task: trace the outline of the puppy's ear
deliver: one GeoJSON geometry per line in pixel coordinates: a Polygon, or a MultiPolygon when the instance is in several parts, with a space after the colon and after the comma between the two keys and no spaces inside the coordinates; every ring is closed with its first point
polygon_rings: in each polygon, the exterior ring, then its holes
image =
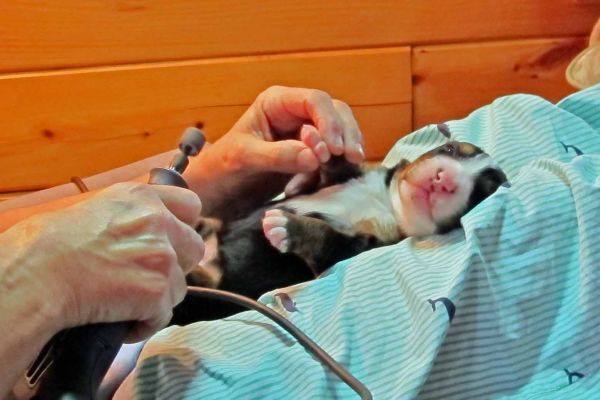
{"type": "Polygon", "coordinates": [[[466,211],[467,212],[473,208],[496,191],[499,187],[508,183],[507,178],[503,171],[497,168],[487,168],[480,173],[476,178],[475,183],[468,204],[466,211]]]}
{"type": "Polygon", "coordinates": [[[392,179],[396,172],[398,172],[402,171],[405,167],[409,165],[410,163],[411,162],[406,159],[401,159],[396,165],[391,168],[387,169],[386,173],[385,182],[386,186],[389,186],[392,179]]]}
{"type": "Polygon", "coordinates": [[[477,178],[479,187],[486,197],[492,194],[501,186],[508,182],[507,178],[503,171],[497,168],[489,168],[481,172],[480,176],[477,178]]]}

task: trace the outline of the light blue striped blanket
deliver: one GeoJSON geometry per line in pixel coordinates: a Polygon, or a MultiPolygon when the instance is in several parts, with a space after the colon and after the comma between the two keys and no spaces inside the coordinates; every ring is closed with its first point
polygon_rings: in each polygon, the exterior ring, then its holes
{"type": "MultiPolygon", "coordinates": [[[[462,120],[426,127],[400,140],[384,161],[391,165],[402,157],[411,159],[448,139],[439,130],[448,130],[453,138],[474,143],[492,155],[508,175],[512,186],[500,190],[461,219],[465,229],[422,240],[408,239],[396,245],[373,250],[340,263],[320,279],[264,295],[261,300],[294,322],[369,387],[376,399],[600,399],[600,299],[600,228],[600,85],[575,94],[554,105],[538,97],[527,95],[504,96],[462,120]],[[285,311],[276,292],[286,292],[296,304],[296,311],[285,311]]],[[[316,361],[298,343],[263,316],[251,311],[224,320],[166,329],[149,340],[134,371],[116,397],[147,399],[357,399],[356,394],[316,361]]]]}

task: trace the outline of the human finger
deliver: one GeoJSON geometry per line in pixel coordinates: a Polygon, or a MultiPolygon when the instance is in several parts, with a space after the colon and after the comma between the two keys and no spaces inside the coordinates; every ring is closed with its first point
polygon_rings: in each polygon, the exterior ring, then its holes
{"type": "Polygon", "coordinates": [[[285,140],[274,142],[268,142],[252,136],[248,136],[244,143],[243,157],[247,166],[256,170],[276,172],[293,174],[297,173],[315,171],[319,165],[319,161],[311,149],[302,142],[297,140],[285,140]]]}
{"type": "Polygon", "coordinates": [[[167,326],[171,319],[173,314],[172,307],[168,308],[164,308],[161,312],[156,313],[154,317],[143,321],[137,321],[125,339],[125,343],[135,343],[144,340],[148,338],[161,329],[167,326]]]}
{"type": "MultiPolygon", "coordinates": [[[[173,307],[181,302],[185,296],[187,289],[184,270],[177,265],[173,261],[169,262],[167,257],[157,257],[154,260],[151,256],[144,259],[144,267],[156,271],[154,272],[139,281],[145,282],[144,289],[137,296],[138,321],[129,333],[127,341],[132,342],[138,341],[144,339],[166,326],[172,317],[172,311],[173,307]],[[152,267],[153,261],[163,264],[152,267]]],[[[188,226],[179,221],[176,222],[186,227],[188,226]]]]}
{"type": "Polygon", "coordinates": [[[330,158],[331,154],[327,145],[317,130],[314,126],[306,124],[302,126],[300,135],[302,142],[306,144],[310,148],[311,148],[321,163],[327,162],[330,158]]]}
{"type": "Polygon", "coordinates": [[[364,161],[365,156],[363,146],[363,138],[362,133],[350,107],[345,103],[339,100],[333,100],[334,106],[343,124],[344,150],[345,158],[349,161],[357,164],[364,161]]]}
{"type": "Polygon", "coordinates": [[[148,315],[136,323],[128,335],[127,342],[134,342],[142,340],[148,337],[166,326],[172,318],[173,308],[182,301],[187,292],[187,286],[183,269],[172,266],[169,270],[168,277],[164,278],[168,281],[158,287],[168,288],[160,291],[161,295],[158,301],[151,297],[146,300],[145,308],[150,311],[148,315]]]}
{"type": "Polygon", "coordinates": [[[205,248],[202,237],[193,228],[177,219],[172,218],[166,229],[167,235],[172,247],[176,254],[178,263],[184,273],[189,272],[196,267],[203,257],[205,248]]]}
{"type": "Polygon", "coordinates": [[[342,154],[344,150],[343,135],[343,125],[335,109],[331,98],[327,93],[320,90],[276,86],[268,89],[261,96],[261,109],[266,115],[272,127],[276,130],[286,132],[297,130],[306,121],[310,121],[315,126],[331,152],[336,155],[342,154]]]}
{"type": "Polygon", "coordinates": [[[197,194],[190,190],[178,187],[162,185],[153,185],[152,188],[169,211],[182,222],[190,226],[195,226],[200,217],[202,206],[201,202],[197,194]]]}

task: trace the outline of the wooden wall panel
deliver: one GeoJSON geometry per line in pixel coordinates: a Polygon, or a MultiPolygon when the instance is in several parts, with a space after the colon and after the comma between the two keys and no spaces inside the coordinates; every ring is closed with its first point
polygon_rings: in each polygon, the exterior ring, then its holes
{"type": "Polygon", "coordinates": [[[582,37],[571,38],[528,40],[417,47],[413,51],[413,99],[414,103],[413,120],[415,129],[427,124],[453,119],[462,118],[478,107],[489,103],[499,96],[516,93],[529,93],[539,95],[555,102],[575,90],[567,84],[564,75],[566,67],[576,54],[586,46],[587,39],[582,37]]]}
{"type": "Polygon", "coordinates": [[[175,0],[57,0],[43,1],[0,1],[0,71],[21,71],[214,57],[322,50],[456,42],[533,37],[571,36],[587,34],[600,14],[600,5],[596,2],[568,0],[426,0],[375,0],[367,2],[360,0],[306,0],[301,2],[276,0],[175,0]]]}
{"type": "Polygon", "coordinates": [[[381,135],[407,133],[411,126],[410,48],[378,49],[230,58],[109,68],[97,68],[56,72],[0,75],[0,191],[28,190],[65,182],[73,175],[85,176],[149,156],[174,147],[183,128],[202,122],[210,140],[214,140],[225,132],[263,89],[273,84],[293,86],[318,87],[356,107],[356,114],[366,135],[367,156],[378,159],[386,153],[390,139],[381,140],[381,135]]]}
{"type": "Polygon", "coordinates": [[[365,142],[365,149],[368,160],[373,160],[378,161],[382,160],[397,140],[409,133],[413,130],[411,117],[412,107],[411,103],[402,103],[398,104],[366,105],[357,105],[353,106],[353,112],[363,131],[365,142]]]}

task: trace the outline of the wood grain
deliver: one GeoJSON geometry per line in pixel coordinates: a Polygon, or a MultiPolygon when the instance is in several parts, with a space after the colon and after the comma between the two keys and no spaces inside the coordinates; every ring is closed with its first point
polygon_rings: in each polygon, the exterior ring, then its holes
{"type": "Polygon", "coordinates": [[[417,128],[427,124],[464,117],[477,108],[490,102],[500,96],[516,93],[527,93],[539,95],[555,102],[575,90],[567,84],[564,74],[566,67],[573,57],[586,46],[586,38],[581,37],[570,38],[528,40],[416,47],[413,52],[414,114],[414,127],[417,128]]]}
{"type": "Polygon", "coordinates": [[[571,0],[455,0],[406,0],[402,1],[376,0],[367,2],[360,0],[307,0],[300,2],[273,0],[236,0],[111,0],[57,0],[45,1],[22,0],[0,2],[0,71],[42,70],[84,66],[92,66],[229,56],[340,49],[522,38],[584,35],[589,33],[600,12],[600,5],[595,2],[578,2],[571,0]]]}
{"type": "Polygon", "coordinates": [[[387,152],[391,138],[381,135],[407,133],[411,126],[410,48],[389,48],[347,51],[308,53],[273,56],[242,57],[106,68],[98,68],[41,73],[25,73],[0,76],[0,191],[30,190],[65,182],[73,175],[85,176],[128,163],[175,147],[182,129],[190,125],[201,124],[212,142],[226,132],[261,91],[273,84],[320,88],[356,107],[356,114],[366,136],[366,151],[369,158],[380,158],[387,152]]]}

